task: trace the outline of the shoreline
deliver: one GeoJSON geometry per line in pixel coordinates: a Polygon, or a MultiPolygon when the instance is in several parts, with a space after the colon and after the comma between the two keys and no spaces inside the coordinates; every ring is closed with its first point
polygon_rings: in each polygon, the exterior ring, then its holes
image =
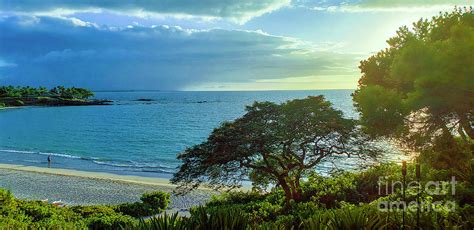
{"type": "MultiPolygon", "coordinates": [[[[120,175],[111,173],[83,171],[79,170],[56,168],[48,168],[42,167],[21,165],[15,164],[8,164],[0,163],[0,169],[20,171],[35,173],[47,174],[63,176],[77,177],[90,179],[105,180],[115,181],[129,183],[134,183],[148,185],[162,186],[166,186],[171,188],[175,188],[177,186],[170,183],[168,179],[163,178],[145,177],[129,175],[120,175]]],[[[201,190],[209,190],[211,189],[205,188],[198,188],[201,190]]]]}
{"type": "Polygon", "coordinates": [[[76,170],[38,167],[2,163],[0,166],[0,188],[11,191],[16,198],[27,200],[47,200],[50,202],[59,200],[63,202],[68,206],[83,205],[114,205],[122,203],[131,203],[139,201],[142,194],[147,192],[160,191],[171,193],[171,203],[166,211],[170,213],[178,212],[181,215],[188,215],[191,207],[205,204],[213,195],[219,193],[207,188],[200,188],[183,195],[177,195],[172,193],[176,185],[170,184],[169,180],[162,178],[149,178],[137,176],[119,175],[109,173],[89,172],[76,170]]]}
{"type": "Polygon", "coordinates": [[[26,106],[14,107],[16,106],[3,106],[5,107],[0,107],[0,110],[13,109],[24,107],[26,106]]]}
{"type": "MultiPolygon", "coordinates": [[[[146,185],[169,187],[170,188],[175,188],[178,186],[171,183],[169,179],[157,177],[138,176],[132,175],[127,175],[117,174],[105,172],[85,171],[81,170],[60,168],[51,168],[25,165],[0,163],[0,169],[11,170],[35,173],[43,174],[47,174],[61,176],[76,177],[97,180],[103,180],[146,185]]],[[[200,190],[204,191],[215,192],[212,188],[206,187],[204,184],[195,190],[200,190]]],[[[243,184],[241,188],[235,189],[245,191],[251,190],[251,186],[248,184],[243,184]]]]}

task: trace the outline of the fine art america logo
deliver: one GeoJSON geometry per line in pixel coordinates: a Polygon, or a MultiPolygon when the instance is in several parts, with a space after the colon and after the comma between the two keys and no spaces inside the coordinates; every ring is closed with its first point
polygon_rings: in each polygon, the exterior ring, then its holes
{"type": "Polygon", "coordinates": [[[424,212],[437,211],[435,212],[444,211],[454,211],[456,206],[454,201],[445,200],[432,202],[431,200],[427,199],[421,200],[420,195],[426,195],[425,197],[434,197],[446,196],[450,194],[454,196],[456,192],[456,178],[453,176],[450,181],[430,181],[423,183],[416,181],[402,182],[404,181],[391,181],[384,177],[379,177],[378,185],[379,187],[378,193],[380,196],[384,195],[384,196],[396,193],[398,191],[402,191],[402,200],[392,201],[383,201],[379,202],[378,207],[380,211],[409,211],[414,212],[419,211],[424,212]],[[405,193],[409,193],[410,197],[409,202],[405,197],[405,193]]]}

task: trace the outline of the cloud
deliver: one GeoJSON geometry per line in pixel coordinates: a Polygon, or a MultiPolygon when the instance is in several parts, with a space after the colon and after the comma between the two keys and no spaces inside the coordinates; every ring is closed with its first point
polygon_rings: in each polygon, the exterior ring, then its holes
{"type": "Polygon", "coordinates": [[[105,10],[137,16],[170,15],[178,17],[184,17],[193,16],[215,18],[224,18],[234,20],[240,22],[244,22],[254,17],[267,13],[285,6],[289,5],[290,0],[202,0],[198,1],[192,0],[158,0],[154,1],[146,0],[106,0],[102,1],[86,0],[49,0],[45,1],[31,0],[0,0],[0,4],[2,11],[13,12],[23,12],[34,13],[42,15],[69,15],[79,12],[96,12],[101,10],[105,10]]]}
{"type": "Polygon", "coordinates": [[[291,5],[298,7],[302,7],[320,11],[343,12],[376,12],[380,11],[385,12],[434,12],[448,10],[452,10],[455,5],[460,6],[467,6],[472,5],[472,0],[357,0],[353,1],[333,0],[294,0],[291,5]]]}
{"type": "Polygon", "coordinates": [[[469,0],[393,0],[389,1],[383,0],[364,0],[354,5],[361,7],[373,8],[377,8],[410,7],[422,7],[426,6],[447,5],[468,5],[473,3],[469,0]]]}
{"type": "Polygon", "coordinates": [[[13,63],[7,68],[0,67],[0,84],[53,86],[58,84],[79,86],[97,89],[166,89],[171,90],[192,88],[197,85],[204,85],[208,83],[235,83],[244,84],[263,79],[272,79],[316,75],[357,75],[356,70],[358,59],[355,55],[338,53],[291,38],[270,35],[260,31],[230,30],[215,29],[211,30],[195,30],[163,25],[148,27],[138,26],[118,27],[100,26],[75,19],[31,16],[9,16],[0,18],[0,59],[5,63],[13,63]]]}

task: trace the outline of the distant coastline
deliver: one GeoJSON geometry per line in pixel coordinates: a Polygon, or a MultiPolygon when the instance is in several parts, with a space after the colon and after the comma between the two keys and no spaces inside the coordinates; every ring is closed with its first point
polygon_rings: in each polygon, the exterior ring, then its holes
{"type": "Polygon", "coordinates": [[[7,107],[35,106],[77,106],[98,105],[109,105],[113,101],[107,100],[103,100],[93,99],[91,100],[69,99],[50,97],[8,97],[4,98],[0,98],[0,103],[3,103],[7,107]]]}
{"type": "Polygon", "coordinates": [[[61,86],[55,87],[49,90],[44,87],[35,88],[27,86],[27,87],[2,86],[0,89],[0,108],[5,107],[37,106],[75,106],[98,105],[109,105],[112,101],[108,100],[90,99],[89,98],[94,96],[93,92],[87,89],[74,87],[68,88],[61,86]]]}

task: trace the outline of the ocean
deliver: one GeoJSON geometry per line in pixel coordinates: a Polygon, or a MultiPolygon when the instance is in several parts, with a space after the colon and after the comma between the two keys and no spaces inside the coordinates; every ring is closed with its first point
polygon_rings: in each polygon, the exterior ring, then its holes
{"type": "MultiPolygon", "coordinates": [[[[52,167],[98,172],[106,172],[124,175],[170,178],[180,164],[175,156],[190,146],[204,141],[214,128],[223,122],[232,120],[244,114],[246,105],[250,105],[255,101],[283,102],[290,99],[303,98],[312,95],[323,95],[348,117],[356,118],[357,114],[354,110],[351,98],[352,90],[316,90],[310,91],[195,92],[169,91],[95,92],[95,98],[114,100],[113,105],[107,106],[36,107],[28,107],[0,110],[0,163],[47,167],[47,156],[52,155],[52,167]],[[152,101],[136,101],[139,99],[152,99],[152,101]]],[[[350,168],[356,164],[354,160],[341,160],[340,166],[350,168]]],[[[318,168],[324,173],[332,167],[329,163],[318,168]]]]}

